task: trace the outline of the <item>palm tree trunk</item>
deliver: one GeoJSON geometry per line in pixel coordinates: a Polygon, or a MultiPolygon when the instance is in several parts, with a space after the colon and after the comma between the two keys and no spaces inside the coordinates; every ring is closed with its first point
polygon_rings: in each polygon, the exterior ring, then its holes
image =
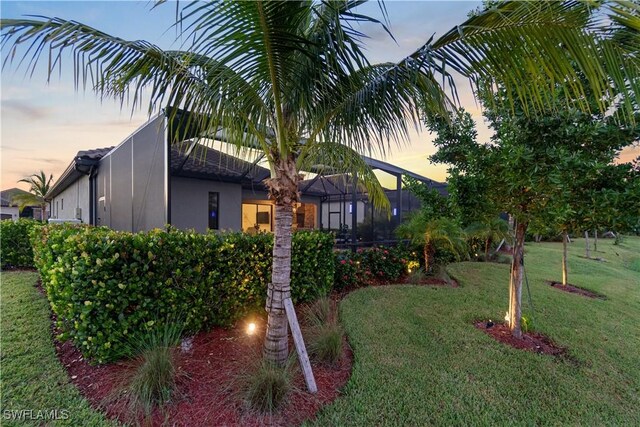
{"type": "Polygon", "coordinates": [[[515,243],[513,250],[513,258],[511,270],[510,291],[510,302],[508,316],[509,326],[513,336],[518,339],[522,337],[521,326],[521,299],[522,291],[523,269],[524,242],[527,224],[518,222],[516,226],[515,243]]]}
{"type": "Polygon", "coordinates": [[[485,242],[485,262],[488,262],[489,260],[489,250],[491,242],[491,238],[487,238],[485,242]]]}
{"type": "Polygon", "coordinates": [[[568,234],[566,230],[564,230],[563,233],[563,246],[562,269],[562,282],[563,286],[566,286],[568,281],[567,258],[567,252],[568,234]]]}
{"type": "Polygon", "coordinates": [[[434,249],[433,244],[429,241],[425,244],[424,249],[425,271],[425,273],[428,273],[432,266],[433,262],[434,253],[434,249]]]}
{"type": "Polygon", "coordinates": [[[284,366],[288,357],[288,322],[284,304],[284,300],[290,297],[291,255],[292,238],[293,206],[299,200],[298,187],[299,177],[294,157],[280,159],[274,166],[276,177],[265,181],[269,189],[269,194],[275,205],[273,258],[271,282],[268,287],[266,309],[268,314],[267,327],[263,351],[265,359],[279,366],[284,366]]]}
{"type": "Polygon", "coordinates": [[[267,327],[263,353],[265,358],[279,366],[284,366],[288,357],[288,323],[283,301],[290,296],[291,249],[293,209],[291,205],[287,206],[275,205],[275,219],[272,276],[272,280],[268,287],[266,310],[268,314],[267,327]]]}

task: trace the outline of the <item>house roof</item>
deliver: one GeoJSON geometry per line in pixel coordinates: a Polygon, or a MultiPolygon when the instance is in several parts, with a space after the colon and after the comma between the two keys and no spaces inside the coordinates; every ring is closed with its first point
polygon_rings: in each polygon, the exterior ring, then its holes
{"type": "Polygon", "coordinates": [[[79,151],[60,177],[53,185],[45,196],[45,200],[49,200],[59,194],[82,176],[90,173],[92,166],[94,166],[98,163],[100,159],[110,152],[114,148],[114,146],[101,148],[93,149],[79,151]]]}
{"type": "Polygon", "coordinates": [[[254,162],[249,162],[206,146],[199,144],[195,144],[191,147],[186,144],[174,144],[171,149],[171,175],[210,179],[227,182],[248,183],[259,183],[270,176],[270,171],[254,162]]]}
{"type": "Polygon", "coordinates": [[[2,190],[0,193],[1,206],[5,207],[14,206],[18,206],[12,202],[13,197],[19,194],[28,194],[28,192],[18,188],[10,188],[12,189],[2,190]]]}
{"type": "Polygon", "coordinates": [[[92,149],[79,151],[76,155],[76,159],[80,159],[80,158],[92,160],[99,160],[111,151],[115,147],[111,146],[111,147],[92,149]]]}

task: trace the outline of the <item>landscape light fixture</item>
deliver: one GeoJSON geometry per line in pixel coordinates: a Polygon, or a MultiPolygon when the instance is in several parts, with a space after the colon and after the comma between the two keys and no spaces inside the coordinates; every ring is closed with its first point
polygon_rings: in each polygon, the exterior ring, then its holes
{"type": "Polygon", "coordinates": [[[248,335],[252,335],[255,333],[256,329],[256,324],[252,322],[248,324],[247,329],[247,333],[248,335]]]}

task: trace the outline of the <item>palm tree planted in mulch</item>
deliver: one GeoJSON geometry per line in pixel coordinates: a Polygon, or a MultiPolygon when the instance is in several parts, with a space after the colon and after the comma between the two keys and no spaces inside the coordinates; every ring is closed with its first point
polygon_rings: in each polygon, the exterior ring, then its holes
{"type": "Polygon", "coordinates": [[[399,237],[410,239],[412,244],[421,246],[423,248],[424,270],[427,273],[432,272],[435,264],[435,258],[437,250],[447,250],[458,259],[468,256],[468,248],[465,234],[456,221],[445,217],[439,218],[431,218],[422,212],[418,212],[412,216],[398,227],[396,232],[399,237]]]}

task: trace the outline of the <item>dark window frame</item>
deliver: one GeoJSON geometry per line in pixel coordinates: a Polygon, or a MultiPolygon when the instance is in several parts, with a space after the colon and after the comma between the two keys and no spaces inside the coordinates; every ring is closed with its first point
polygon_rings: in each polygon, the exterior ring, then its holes
{"type": "Polygon", "coordinates": [[[219,230],[219,214],[220,196],[220,192],[208,192],[208,229],[213,230],[219,230]]]}

